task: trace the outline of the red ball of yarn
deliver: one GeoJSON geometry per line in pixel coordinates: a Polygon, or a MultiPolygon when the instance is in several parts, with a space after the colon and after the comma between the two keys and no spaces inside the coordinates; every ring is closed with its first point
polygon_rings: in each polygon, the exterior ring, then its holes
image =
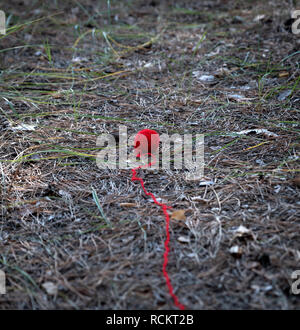
{"type": "Polygon", "coordinates": [[[159,147],[159,144],[160,140],[159,135],[155,130],[147,129],[142,129],[144,130],[139,131],[136,136],[134,142],[134,146],[137,158],[138,157],[140,157],[142,153],[143,154],[147,154],[147,153],[151,154],[155,154],[159,147]]]}

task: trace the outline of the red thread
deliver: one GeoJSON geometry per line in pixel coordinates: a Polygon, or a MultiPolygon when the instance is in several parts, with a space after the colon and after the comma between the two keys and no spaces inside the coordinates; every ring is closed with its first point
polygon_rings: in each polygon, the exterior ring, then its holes
{"type": "MultiPolygon", "coordinates": [[[[180,309],[184,311],[185,307],[184,305],[180,303],[178,298],[174,293],[174,292],[169,276],[167,272],[168,256],[170,250],[169,247],[170,238],[169,227],[170,220],[169,215],[166,210],[171,207],[157,201],[153,193],[147,191],[144,186],[144,182],[142,178],[136,176],[136,170],[137,170],[144,167],[151,167],[151,165],[155,163],[155,159],[151,164],[151,162],[146,165],[142,165],[132,169],[132,182],[137,181],[139,181],[145,194],[148,196],[151,196],[155,204],[161,207],[165,216],[166,224],[166,239],[164,244],[165,248],[164,256],[163,269],[163,274],[166,280],[166,283],[169,290],[169,292],[172,297],[174,301],[174,304],[180,309]]],[[[149,155],[154,157],[155,156],[150,153],[146,153],[142,155],[149,155]]]]}

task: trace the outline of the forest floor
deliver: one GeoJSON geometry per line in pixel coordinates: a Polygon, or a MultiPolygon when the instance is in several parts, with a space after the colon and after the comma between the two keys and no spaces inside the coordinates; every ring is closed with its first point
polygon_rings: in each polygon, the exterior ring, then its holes
{"type": "Polygon", "coordinates": [[[154,129],[161,134],[204,134],[204,178],[195,181],[186,180],[185,170],[144,170],[139,172],[144,178],[146,188],[170,207],[170,250],[167,270],[179,301],[189,309],[300,309],[300,296],[292,292],[292,273],[300,268],[299,135],[300,92],[299,54],[300,36],[291,32],[290,15],[292,1],[211,1],[156,0],[136,1],[44,1],[14,0],[1,3],[8,26],[6,35],[0,35],[0,168],[1,190],[0,235],[0,269],[6,274],[6,294],[0,295],[0,309],[176,309],[162,273],[164,243],[166,238],[165,219],[161,209],[144,194],[139,184],[132,182],[130,169],[99,169],[95,160],[100,147],[96,145],[96,138],[103,133],[117,133],[120,125],[126,126],[129,136],[144,128],[154,129]]]}

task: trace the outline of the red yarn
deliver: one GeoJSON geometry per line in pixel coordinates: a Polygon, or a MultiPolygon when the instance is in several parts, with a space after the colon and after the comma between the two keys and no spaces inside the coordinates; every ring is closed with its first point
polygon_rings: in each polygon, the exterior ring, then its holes
{"type": "Polygon", "coordinates": [[[135,138],[134,142],[134,146],[137,158],[138,156],[139,158],[141,154],[154,154],[158,149],[160,140],[159,138],[159,134],[154,130],[146,129],[142,129],[144,130],[139,131],[135,138]]]}
{"type": "MultiPolygon", "coordinates": [[[[169,247],[170,238],[169,227],[170,220],[169,215],[166,210],[171,207],[163,203],[159,203],[153,194],[145,189],[143,178],[137,177],[136,172],[139,169],[145,167],[151,167],[151,165],[155,163],[155,160],[146,165],[142,165],[132,169],[132,182],[139,181],[144,192],[147,196],[151,196],[155,204],[161,207],[165,216],[166,224],[166,239],[164,244],[165,248],[164,256],[163,269],[163,274],[166,280],[166,282],[169,292],[173,299],[175,304],[179,309],[184,310],[185,306],[179,302],[178,297],[174,293],[174,292],[169,276],[167,272],[168,256],[170,250],[169,247]]],[[[159,136],[157,132],[152,130],[145,129],[139,132],[135,139],[134,149],[140,145],[136,143],[138,135],[146,135],[148,142],[148,152],[142,154],[146,155],[154,156],[149,150],[154,152],[158,149],[159,143],[159,136]],[[152,143],[154,140],[154,146],[151,145],[151,135],[155,133],[155,139],[152,139],[152,143]]],[[[136,157],[141,157],[140,152],[136,157]]],[[[144,146],[142,144],[141,148],[142,146],[142,151],[144,146]]]]}

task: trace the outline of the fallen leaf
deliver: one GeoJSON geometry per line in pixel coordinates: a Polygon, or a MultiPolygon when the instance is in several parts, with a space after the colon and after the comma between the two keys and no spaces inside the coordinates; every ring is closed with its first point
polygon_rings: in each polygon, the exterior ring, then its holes
{"type": "Polygon", "coordinates": [[[212,75],[201,74],[201,71],[194,71],[193,74],[193,76],[202,82],[209,83],[211,83],[215,81],[215,77],[216,76],[212,75]]]}
{"type": "Polygon", "coordinates": [[[190,241],[189,237],[185,236],[179,236],[177,240],[182,243],[189,243],[190,241]]]}
{"type": "Polygon", "coordinates": [[[215,183],[214,181],[203,181],[199,183],[200,186],[204,186],[216,184],[215,183]]]}
{"type": "Polygon", "coordinates": [[[186,219],[186,218],[185,214],[186,210],[178,210],[174,211],[171,215],[171,219],[176,220],[180,220],[185,221],[186,219]]]}
{"type": "Polygon", "coordinates": [[[279,78],[288,77],[289,76],[289,72],[285,71],[283,71],[279,73],[278,76],[279,78]]]}
{"type": "Polygon", "coordinates": [[[293,184],[299,187],[300,187],[300,176],[296,176],[298,177],[294,178],[292,182],[293,182],[293,184]]]}
{"type": "Polygon", "coordinates": [[[279,94],[277,98],[279,101],[283,101],[284,100],[289,96],[291,95],[293,91],[290,89],[286,89],[288,90],[285,90],[279,94]]]}
{"type": "Polygon", "coordinates": [[[88,59],[85,57],[75,57],[72,59],[72,63],[77,63],[88,62],[88,59]]]}
{"type": "Polygon", "coordinates": [[[60,98],[64,95],[63,94],[61,91],[57,91],[57,92],[52,93],[52,97],[55,98],[60,98]]]}
{"type": "Polygon", "coordinates": [[[237,257],[241,257],[242,253],[243,253],[243,249],[237,245],[233,246],[229,249],[229,251],[233,256],[237,257]]]}
{"type": "Polygon", "coordinates": [[[245,227],[246,226],[240,225],[235,231],[235,233],[242,234],[242,235],[245,234],[249,233],[251,231],[245,227]]]}
{"type": "Polygon", "coordinates": [[[248,101],[252,100],[252,98],[248,98],[243,95],[239,94],[229,94],[227,95],[228,99],[234,100],[238,102],[248,101]]]}
{"type": "Polygon", "coordinates": [[[145,68],[153,67],[154,65],[154,63],[150,62],[149,62],[145,64],[144,67],[145,68]]]}
{"type": "Polygon", "coordinates": [[[57,295],[58,289],[57,285],[52,282],[46,282],[42,284],[42,286],[46,291],[49,295],[57,295]]]}
{"type": "Polygon", "coordinates": [[[213,81],[215,78],[213,75],[203,75],[198,78],[200,81],[209,82],[213,81]]]}
{"type": "Polygon", "coordinates": [[[247,135],[252,133],[259,134],[263,134],[268,136],[277,137],[278,137],[278,135],[265,129],[246,129],[248,130],[243,130],[239,132],[234,132],[234,134],[243,135],[247,135]]]}
{"type": "Polygon", "coordinates": [[[119,206],[122,207],[137,207],[137,204],[135,203],[120,203],[119,206]]]}
{"type": "Polygon", "coordinates": [[[18,130],[27,131],[31,131],[35,130],[36,126],[35,125],[25,124],[20,124],[20,125],[13,127],[10,128],[14,131],[18,130]]]}
{"type": "Polygon", "coordinates": [[[253,238],[253,234],[252,231],[245,227],[246,226],[241,225],[235,230],[234,231],[234,238],[238,238],[247,237],[253,238]]]}
{"type": "Polygon", "coordinates": [[[219,68],[215,73],[215,76],[218,77],[222,77],[226,76],[230,74],[230,70],[229,69],[225,67],[223,67],[219,68]]]}
{"type": "Polygon", "coordinates": [[[264,19],[265,17],[265,15],[263,14],[259,15],[257,15],[253,20],[254,22],[258,22],[264,19]]]}

